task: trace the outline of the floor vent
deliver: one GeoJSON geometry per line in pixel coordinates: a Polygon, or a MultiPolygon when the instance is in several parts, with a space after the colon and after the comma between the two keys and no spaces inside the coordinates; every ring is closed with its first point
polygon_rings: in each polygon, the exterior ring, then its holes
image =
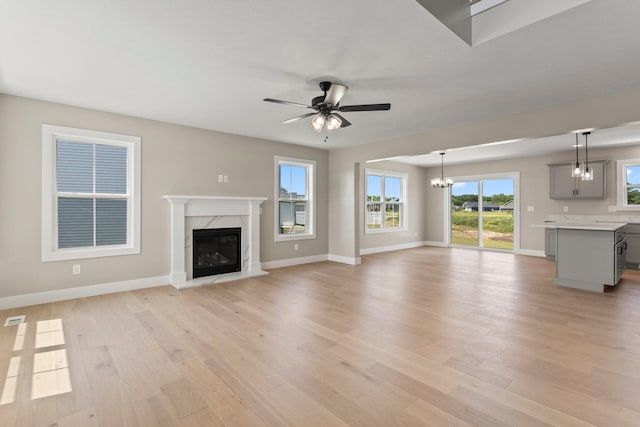
{"type": "Polygon", "coordinates": [[[26,315],[21,315],[19,316],[8,317],[4,324],[5,327],[15,325],[22,324],[25,320],[26,315]]]}

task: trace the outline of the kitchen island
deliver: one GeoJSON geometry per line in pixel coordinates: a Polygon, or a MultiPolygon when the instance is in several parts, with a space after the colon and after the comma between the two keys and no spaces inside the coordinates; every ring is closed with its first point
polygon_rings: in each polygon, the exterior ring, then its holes
{"type": "Polygon", "coordinates": [[[545,223],[542,227],[556,229],[556,285],[569,287],[598,292],[604,292],[605,286],[613,286],[617,284],[625,268],[625,260],[626,242],[624,238],[624,231],[625,223],[613,222],[585,222],[564,221],[545,223]]]}

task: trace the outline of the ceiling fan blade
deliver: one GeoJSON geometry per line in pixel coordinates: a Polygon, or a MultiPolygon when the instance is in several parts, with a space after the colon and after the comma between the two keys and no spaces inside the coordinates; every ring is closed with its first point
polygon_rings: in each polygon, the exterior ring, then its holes
{"type": "Polygon", "coordinates": [[[364,104],[362,105],[344,105],[338,108],[338,111],[346,112],[355,111],[386,111],[391,109],[391,104],[364,104]]]}
{"type": "Polygon", "coordinates": [[[281,104],[294,106],[306,108],[314,108],[312,107],[304,104],[281,100],[269,98],[264,98],[263,101],[281,104]]]}
{"type": "Polygon", "coordinates": [[[342,123],[340,127],[343,128],[353,125],[348,120],[341,115],[337,113],[331,113],[340,119],[342,123]]]}
{"type": "Polygon", "coordinates": [[[348,89],[348,87],[340,84],[332,83],[327,93],[324,102],[325,103],[333,106],[337,105],[348,89]]]}
{"type": "Polygon", "coordinates": [[[280,123],[286,124],[294,122],[300,119],[301,119],[315,115],[316,114],[318,114],[314,112],[313,113],[309,113],[291,118],[283,121],[280,123]]]}
{"type": "Polygon", "coordinates": [[[390,110],[392,104],[388,103],[381,104],[376,104],[358,105],[340,106],[337,111],[346,112],[370,111],[383,111],[390,110]]]}

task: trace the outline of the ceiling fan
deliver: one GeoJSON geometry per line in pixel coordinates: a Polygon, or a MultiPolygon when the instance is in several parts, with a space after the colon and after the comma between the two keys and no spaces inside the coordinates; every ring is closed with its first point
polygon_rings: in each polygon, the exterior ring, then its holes
{"type": "Polygon", "coordinates": [[[310,105],[269,98],[263,98],[264,101],[300,107],[314,110],[315,111],[301,115],[282,121],[283,124],[291,123],[304,118],[313,116],[311,123],[312,128],[320,133],[324,127],[330,132],[342,127],[347,127],[352,124],[338,112],[381,111],[390,110],[391,104],[389,103],[341,106],[339,103],[342,98],[348,89],[345,85],[324,81],[319,83],[320,88],[325,94],[313,98],[310,105]]]}

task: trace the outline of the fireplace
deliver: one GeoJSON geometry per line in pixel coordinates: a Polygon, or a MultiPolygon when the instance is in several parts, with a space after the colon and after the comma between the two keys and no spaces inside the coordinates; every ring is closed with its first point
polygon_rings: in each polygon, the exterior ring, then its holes
{"type": "Polygon", "coordinates": [[[170,224],[171,235],[170,280],[171,285],[178,289],[223,282],[264,275],[269,273],[262,270],[260,259],[260,205],[267,199],[259,197],[223,197],[194,195],[166,195],[162,197],[168,201],[171,207],[170,224]],[[240,252],[241,250],[240,270],[230,273],[203,277],[193,278],[193,230],[200,229],[227,228],[225,227],[241,227],[240,252]]]}
{"type": "Polygon", "coordinates": [[[233,228],[193,229],[193,278],[208,276],[241,271],[242,258],[241,257],[241,227],[233,228]]]}

